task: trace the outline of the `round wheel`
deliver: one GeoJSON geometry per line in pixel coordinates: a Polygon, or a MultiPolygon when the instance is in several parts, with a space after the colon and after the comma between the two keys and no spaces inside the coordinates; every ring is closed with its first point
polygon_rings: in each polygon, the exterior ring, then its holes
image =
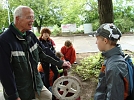
{"type": "Polygon", "coordinates": [[[81,89],[81,84],[79,80],[74,77],[70,76],[63,76],[61,77],[56,80],[55,81],[52,88],[53,93],[57,99],[62,100],[73,100],[77,99],[80,95],[81,89]]]}

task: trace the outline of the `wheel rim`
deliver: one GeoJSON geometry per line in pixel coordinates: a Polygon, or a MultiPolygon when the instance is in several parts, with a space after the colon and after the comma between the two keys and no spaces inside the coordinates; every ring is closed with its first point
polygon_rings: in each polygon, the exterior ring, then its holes
{"type": "Polygon", "coordinates": [[[77,99],[80,95],[81,89],[81,85],[80,81],[76,78],[71,76],[63,76],[61,77],[56,80],[55,81],[52,88],[53,93],[56,97],[57,99],[62,100],[73,100],[77,99]]]}

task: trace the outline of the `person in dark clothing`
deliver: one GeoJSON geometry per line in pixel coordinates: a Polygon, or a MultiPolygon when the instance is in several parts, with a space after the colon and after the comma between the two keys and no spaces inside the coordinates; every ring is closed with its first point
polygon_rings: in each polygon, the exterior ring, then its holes
{"type": "MultiPolygon", "coordinates": [[[[59,75],[56,65],[51,64],[46,62],[41,62],[45,75],[45,81],[44,85],[47,86],[45,87],[49,89],[50,87],[49,78],[50,76],[49,77],[50,70],[54,73],[53,80],[53,82],[57,79],[59,75]]],[[[54,48],[55,44],[54,42],[50,37],[51,31],[47,28],[43,28],[41,31],[41,36],[39,37],[39,41],[47,48],[49,48],[53,53],[57,52],[55,50],[55,46],[54,48]]]]}
{"type": "Polygon", "coordinates": [[[10,24],[9,28],[0,35],[0,77],[2,85],[4,90],[4,94],[5,100],[30,100],[34,99],[45,100],[52,100],[52,93],[44,86],[39,73],[37,69],[38,62],[42,61],[46,62],[51,63],[60,67],[65,66],[71,67],[71,64],[67,62],[51,57],[56,55],[48,49],[43,46],[39,41],[32,31],[31,31],[34,20],[34,12],[30,7],[26,6],[18,6],[14,11],[13,15],[14,19],[14,22],[10,24]],[[48,52],[51,52],[51,54],[47,55],[48,52]]]}

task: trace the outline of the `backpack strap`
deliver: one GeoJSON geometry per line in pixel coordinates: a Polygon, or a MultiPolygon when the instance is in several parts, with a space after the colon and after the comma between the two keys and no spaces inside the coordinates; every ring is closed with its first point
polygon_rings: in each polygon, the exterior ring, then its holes
{"type": "Polygon", "coordinates": [[[126,100],[134,100],[134,65],[133,65],[131,57],[127,54],[126,53],[124,58],[128,66],[129,76],[129,80],[130,90],[130,94],[126,100]]]}
{"type": "Polygon", "coordinates": [[[130,89],[131,93],[134,87],[134,65],[133,65],[131,57],[127,54],[126,53],[124,58],[127,64],[128,69],[129,73],[129,79],[130,89]]]}

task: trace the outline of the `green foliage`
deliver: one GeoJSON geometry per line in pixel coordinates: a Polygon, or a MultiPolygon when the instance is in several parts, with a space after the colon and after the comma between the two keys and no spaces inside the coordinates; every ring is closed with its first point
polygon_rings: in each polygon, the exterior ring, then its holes
{"type": "Polygon", "coordinates": [[[118,4],[114,6],[114,22],[116,26],[120,29],[122,33],[129,32],[130,32],[130,28],[134,28],[134,16],[133,18],[134,14],[133,16],[134,12],[134,7],[132,6],[122,6],[120,5],[121,1],[118,6],[118,4]]]}
{"type": "Polygon", "coordinates": [[[33,33],[37,36],[35,37],[39,37],[41,34],[37,32],[35,32],[33,33]]]}
{"type": "Polygon", "coordinates": [[[134,27],[134,22],[128,18],[118,18],[120,19],[115,19],[114,22],[116,26],[120,29],[122,33],[129,32],[131,27],[134,27]]]}
{"type": "Polygon", "coordinates": [[[74,34],[84,34],[84,31],[82,30],[78,30],[75,32],[72,33],[74,34]]]}
{"type": "Polygon", "coordinates": [[[90,11],[85,11],[86,15],[85,18],[84,23],[91,23],[95,20],[99,18],[97,12],[92,10],[90,11]]]}
{"type": "MultiPolygon", "coordinates": [[[[10,13],[10,18],[11,22],[13,21],[13,17],[12,15],[15,8],[19,5],[24,5],[29,6],[34,10],[35,14],[35,21],[34,26],[39,27],[41,28],[42,26],[44,27],[56,25],[61,26],[61,24],[71,24],[76,23],[77,25],[78,26],[83,24],[84,23],[92,23],[93,27],[93,30],[96,30],[99,26],[99,21],[98,8],[97,10],[98,5],[96,4],[99,2],[92,0],[27,0],[27,2],[24,0],[8,0],[10,7],[9,5],[10,13]],[[84,9],[87,7],[85,6],[90,6],[91,8],[90,10],[84,9]]],[[[120,6],[123,4],[123,0],[118,0],[118,3],[114,4],[113,3],[114,9],[114,22],[120,29],[123,33],[125,32],[129,32],[130,27],[131,28],[134,28],[133,21],[134,23],[134,16],[133,18],[134,11],[134,7],[132,6],[120,6]]],[[[8,14],[7,9],[2,9],[2,4],[0,4],[0,14],[1,12],[0,19],[0,29],[2,26],[7,27],[8,27],[9,23],[8,22],[8,14]]],[[[129,1],[127,0],[127,3],[132,1],[129,1]]]]}
{"type": "Polygon", "coordinates": [[[81,21],[80,17],[79,17],[82,13],[82,12],[84,9],[83,5],[86,3],[86,0],[81,1],[77,0],[62,0],[61,4],[62,10],[62,18],[61,23],[66,24],[72,24],[76,23],[78,25],[82,24],[81,21]]]}
{"type": "Polygon", "coordinates": [[[1,30],[3,29],[0,29],[0,33],[1,35],[3,31],[1,30]]]}
{"type": "Polygon", "coordinates": [[[8,22],[8,16],[7,18],[8,14],[7,9],[4,9],[0,8],[0,27],[1,29],[4,25],[4,27],[9,25],[8,22]]]}
{"type": "Polygon", "coordinates": [[[115,20],[117,18],[127,18],[127,17],[133,20],[134,18],[132,18],[134,11],[134,7],[132,6],[126,6],[124,7],[119,5],[115,5],[114,8],[114,16],[115,20]]]}
{"type": "Polygon", "coordinates": [[[97,19],[92,22],[93,29],[95,32],[98,28],[100,24],[99,25],[99,20],[97,19]]]}
{"type": "Polygon", "coordinates": [[[92,1],[91,0],[89,4],[87,1],[86,6],[90,7],[90,10],[85,9],[85,10],[82,11],[82,15],[84,18],[84,23],[92,23],[95,21],[93,20],[99,19],[98,10],[97,12],[98,8],[97,10],[98,5],[97,7],[97,2],[92,1]]]}
{"type": "Polygon", "coordinates": [[[80,61],[80,65],[76,66],[76,69],[75,67],[74,72],[78,74],[78,75],[82,77],[83,80],[86,80],[91,78],[92,77],[96,77],[97,78],[99,74],[101,66],[103,62],[103,56],[102,58],[101,53],[97,53],[94,55],[92,55],[88,57],[84,58],[80,61]]]}
{"type": "Polygon", "coordinates": [[[56,25],[53,27],[52,34],[53,36],[57,36],[61,35],[61,28],[57,26],[59,25],[56,25]]]}

